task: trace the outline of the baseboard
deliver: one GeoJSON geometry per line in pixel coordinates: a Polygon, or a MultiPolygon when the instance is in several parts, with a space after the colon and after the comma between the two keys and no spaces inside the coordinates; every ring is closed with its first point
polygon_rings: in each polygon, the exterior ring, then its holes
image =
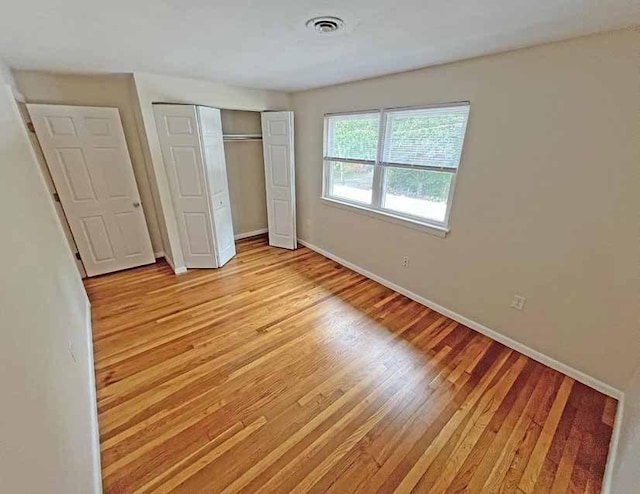
{"type": "Polygon", "coordinates": [[[182,266],[178,267],[175,266],[172,259],[168,256],[164,255],[165,260],[169,265],[172,269],[176,275],[183,274],[187,272],[187,270],[186,266],[182,266]]]}
{"type": "Polygon", "coordinates": [[[614,467],[616,463],[620,444],[620,438],[623,419],[625,400],[624,396],[618,399],[618,405],[614,422],[613,430],[608,453],[606,466],[603,480],[602,489],[602,494],[614,494],[612,483],[613,481],[614,467]]]}
{"type": "Polygon", "coordinates": [[[165,256],[164,252],[160,251],[161,252],[156,252],[154,253],[154,257],[157,259],[165,257],[165,256]]]}
{"type": "Polygon", "coordinates": [[[268,228],[262,228],[264,229],[260,229],[235,235],[234,236],[234,240],[239,240],[256,236],[268,233],[268,228]]]}
{"type": "Polygon", "coordinates": [[[621,402],[624,394],[622,391],[546,355],[466,317],[444,307],[415,293],[358,266],[304,240],[298,239],[299,243],[320,254],[407,297],[500,343],[580,382],[621,402]]]}
{"type": "Polygon", "coordinates": [[[94,353],[93,344],[92,320],[91,305],[87,297],[86,302],[86,327],[88,346],[87,350],[89,373],[89,394],[93,404],[91,413],[92,441],[91,450],[93,469],[93,474],[94,494],[100,494],[103,492],[102,485],[101,456],[97,406],[97,393],[95,375],[94,353]]]}

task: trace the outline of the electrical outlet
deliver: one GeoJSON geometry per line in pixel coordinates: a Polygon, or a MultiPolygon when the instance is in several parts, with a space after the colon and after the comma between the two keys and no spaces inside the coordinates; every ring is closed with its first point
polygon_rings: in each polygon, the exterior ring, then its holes
{"type": "Polygon", "coordinates": [[[515,309],[515,310],[522,311],[524,308],[526,302],[526,298],[522,296],[518,295],[514,295],[511,305],[511,307],[515,309]]]}
{"type": "Polygon", "coordinates": [[[402,262],[402,266],[404,267],[408,267],[409,265],[409,258],[408,256],[404,256],[402,262]]]}

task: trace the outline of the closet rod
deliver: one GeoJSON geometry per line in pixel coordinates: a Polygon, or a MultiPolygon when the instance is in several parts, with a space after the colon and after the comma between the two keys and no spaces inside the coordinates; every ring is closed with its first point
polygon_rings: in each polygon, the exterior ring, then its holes
{"type": "Polygon", "coordinates": [[[224,135],[223,133],[223,140],[228,141],[248,141],[252,140],[256,141],[258,140],[262,140],[262,135],[258,134],[230,134],[224,135]]]}

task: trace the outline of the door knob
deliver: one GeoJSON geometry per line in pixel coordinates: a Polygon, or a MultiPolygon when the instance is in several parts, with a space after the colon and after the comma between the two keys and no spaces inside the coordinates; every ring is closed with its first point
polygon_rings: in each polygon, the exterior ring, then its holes
{"type": "Polygon", "coordinates": [[[134,202],[133,203],[133,207],[135,208],[139,208],[141,204],[139,203],[141,202],[136,202],[138,201],[134,202]]]}

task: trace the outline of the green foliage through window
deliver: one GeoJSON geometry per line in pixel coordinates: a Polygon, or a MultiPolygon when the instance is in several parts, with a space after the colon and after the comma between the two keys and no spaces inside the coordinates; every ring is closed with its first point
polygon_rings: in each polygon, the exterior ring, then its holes
{"type": "Polygon", "coordinates": [[[446,222],[449,197],[460,160],[469,112],[469,105],[464,103],[423,108],[414,108],[373,111],[366,113],[331,115],[326,117],[327,133],[325,145],[326,170],[329,174],[326,178],[326,195],[332,197],[369,206],[373,210],[382,210],[414,218],[425,218],[441,224],[446,222]]]}
{"type": "Polygon", "coordinates": [[[333,124],[333,131],[329,155],[343,158],[376,161],[377,156],[377,151],[379,127],[379,115],[373,117],[368,117],[337,119],[333,124]]]}
{"type": "Polygon", "coordinates": [[[401,195],[407,197],[418,198],[436,202],[446,202],[449,194],[452,179],[453,175],[450,173],[401,168],[386,167],[385,188],[386,193],[401,195]]]}

